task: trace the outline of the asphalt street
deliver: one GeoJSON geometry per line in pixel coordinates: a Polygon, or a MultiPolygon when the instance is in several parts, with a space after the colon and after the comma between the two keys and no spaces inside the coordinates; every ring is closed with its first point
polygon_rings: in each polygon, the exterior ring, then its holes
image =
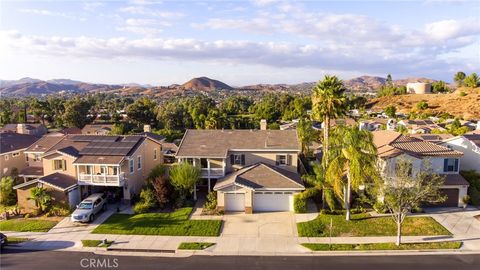
{"type": "Polygon", "coordinates": [[[282,270],[305,269],[341,269],[350,270],[354,269],[383,270],[401,270],[426,269],[444,270],[480,269],[480,255],[428,255],[406,256],[314,256],[294,257],[270,256],[272,257],[254,256],[193,256],[185,258],[161,257],[115,256],[98,255],[91,253],[79,252],[47,251],[3,250],[0,259],[0,269],[4,270],[9,269],[34,270],[69,269],[145,269],[180,270],[184,269],[205,270],[250,270],[261,269],[282,270]]]}

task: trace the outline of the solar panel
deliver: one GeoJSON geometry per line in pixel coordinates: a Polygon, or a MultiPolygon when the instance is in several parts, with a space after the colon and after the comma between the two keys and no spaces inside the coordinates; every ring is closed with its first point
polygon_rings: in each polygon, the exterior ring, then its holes
{"type": "Polygon", "coordinates": [[[130,141],[124,142],[126,141],[106,142],[93,142],[87,145],[79,154],[86,155],[127,155],[133,147],[137,144],[138,140],[136,141],[130,141]]]}
{"type": "Polygon", "coordinates": [[[120,139],[120,137],[118,136],[109,136],[89,135],[77,135],[72,138],[73,141],[80,142],[114,142],[120,139]]]}

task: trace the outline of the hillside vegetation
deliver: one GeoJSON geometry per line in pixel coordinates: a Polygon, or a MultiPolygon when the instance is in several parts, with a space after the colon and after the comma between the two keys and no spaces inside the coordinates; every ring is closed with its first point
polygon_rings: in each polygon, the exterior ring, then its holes
{"type": "Polygon", "coordinates": [[[426,101],[429,108],[424,112],[437,113],[447,112],[457,117],[460,117],[465,119],[480,118],[480,87],[474,88],[464,88],[462,87],[451,93],[447,94],[412,94],[392,96],[388,96],[372,99],[367,105],[368,108],[375,110],[381,110],[389,105],[393,105],[397,107],[397,111],[407,113],[413,110],[416,110],[416,105],[422,101],[426,101]]]}

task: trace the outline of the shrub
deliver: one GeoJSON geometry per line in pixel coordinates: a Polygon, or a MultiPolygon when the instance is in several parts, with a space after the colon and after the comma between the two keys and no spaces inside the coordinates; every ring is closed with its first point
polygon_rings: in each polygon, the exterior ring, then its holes
{"type": "Polygon", "coordinates": [[[146,188],[142,190],[140,194],[140,198],[139,202],[135,204],[134,209],[133,209],[135,213],[143,213],[147,212],[153,208],[157,205],[156,202],[157,202],[153,190],[149,188],[146,188]]]}
{"type": "Polygon", "coordinates": [[[463,97],[467,95],[467,93],[463,91],[462,90],[459,94],[459,96],[463,97]]]}
{"type": "Polygon", "coordinates": [[[314,188],[309,188],[302,192],[295,195],[294,196],[294,209],[295,213],[306,213],[307,211],[307,200],[312,197],[318,195],[319,191],[318,189],[314,188]]]}
{"type": "Polygon", "coordinates": [[[49,209],[47,214],[51,216],[67,216],[69,215],[71,211],[69,205],[64,203],[54,203],[49,209]]]}
{"type": "Polygon", "coordinates": [[[150,209],[150,207],[144,203],[143,202],[139,202],[135,204],[133,208],[134,213],[137,214],[147,213],[150,209]]]}
{"type": "Polygon", "coordinates": [[[378,213],[387,213],[388,210],[384,203],[379,201],[376,201],[373,206],[374,210],[378,213]]]}
{"type": "Polygon", "coordinates": [[[474,171],[475,170],[472,170],[468,171],[461,171],[460,174],[469,182],[470,186],[468,190],[468,194],[470,197],[470,203],[475,206],[480,206],[480,174],[474,171]]]}
{"type": "Polygon", "coordinates": [[[211,192],[210,191],[207,195],[206,201],[203,207],[203,208],[207,210],[212,211],[216,210],[217,204],[217,192],[215,191],[211,192]]]}
{"type": "Polygon", "coordinates": [[[157,202],[160,208],[164,208],[165,204],[167,204],[170,200],[171,187],[165,174],[160,174],[150,180],[151,185],[153,188],[153,192],[157,202]]]}

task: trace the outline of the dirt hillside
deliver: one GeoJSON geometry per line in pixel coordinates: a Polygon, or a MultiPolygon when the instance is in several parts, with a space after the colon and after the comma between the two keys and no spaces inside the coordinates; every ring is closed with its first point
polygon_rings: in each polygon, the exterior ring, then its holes
{"type": "Polygon", "coordinates": [[[407,113],[413,110],[416,110],[416,104],[421,101],[425,101],[428,103],[429,107],[428,111],[435,113],[447,112],[458,117],[461,117],[465,119],[480,119],[480,87],[474,89],[468,88],[459,88],[454,92],[447,94],[413,94],[375,98],[369,101],[367,107],[376,110],[380,110],[389,105],[393,105],[397,107],[397,111],[407,113]],[[465,95],[460,93],[465,93],[465,95]]]}

